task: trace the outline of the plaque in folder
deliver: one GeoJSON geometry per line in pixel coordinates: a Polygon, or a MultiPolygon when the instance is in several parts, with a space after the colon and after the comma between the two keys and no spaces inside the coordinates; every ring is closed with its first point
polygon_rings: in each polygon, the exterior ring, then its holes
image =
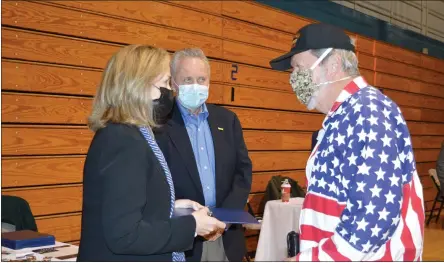
{"type": "MultiPolygon", "coordinates": [[[[232,209],[218,208],[210,208],[211,213],[212,211],[212,216],[216,218],[220,221],[229,224],[259,224],[256,218],[249,213],[243,210],[232,209]]],[[[174,217],[189,215],[195,211],[190,208],[176,208],[174,211],[174,217]]]]}

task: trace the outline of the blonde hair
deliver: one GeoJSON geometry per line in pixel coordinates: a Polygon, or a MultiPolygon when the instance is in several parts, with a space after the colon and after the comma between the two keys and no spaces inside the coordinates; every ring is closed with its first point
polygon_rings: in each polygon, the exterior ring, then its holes
{"type": "Polygon", "coordinates": [[[161,74],[168,71],[170,59],[168,52],[162,49],[146,45],[129,45],[121,49],[111,57],[103,73],[101,82],[93,102],[92,108],[92,112],[88,119],[88,126],[91,130],[96,131],[105,126],[107,122],[121,123],[140,126],[154,127],[156,125],[153,118],[153,110],[151,94],[152,85],[161,74]]]}

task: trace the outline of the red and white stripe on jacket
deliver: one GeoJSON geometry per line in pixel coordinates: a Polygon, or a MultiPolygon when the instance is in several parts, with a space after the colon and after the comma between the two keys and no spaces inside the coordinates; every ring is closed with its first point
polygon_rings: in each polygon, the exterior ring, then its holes
{"type": "Polygon", "coordinates": [[[307,163],[307,173],[308,187],[300,218],[300,251],[295,260],[306,261],[421,261],[423,246],[424,213],[422,188],[416,169],[409,131],[399,108],[394,102],[373,87],[369,86],[362,77],[357,77],[347,85],[324,120],[317,145],[307,163]]]}

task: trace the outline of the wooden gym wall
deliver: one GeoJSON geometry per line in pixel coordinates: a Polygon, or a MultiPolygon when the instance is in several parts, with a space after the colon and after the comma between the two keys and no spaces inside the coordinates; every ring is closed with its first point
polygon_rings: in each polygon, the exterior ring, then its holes
{"type": "MultiPolygon", "coordinates": [[[[134,43],[152,44],[173,51],[186,47],[199,46],[211,60],[212,69],[209,102],[225,106],[237,114],[244,128],[244,135],[253,163],[253,183],[250,201],[255,211],[260,214],[259,205],[268,180],[274,175],[282,174],[303,182],[305,163],[309,153],[312,132],[319,129],[324,116],[318,113],[308,112],[297,100],[288,83],[288,73],[270,70],[269,60],[289,50],[294,32],[311,21],[252,2],[230,1],[179,1],[163,2],[141,1],[35,1],[2,1],[2,194],[21,196],[30,203],[40,231],[55,234],[57,240],[78,243],[80,232],[83,163],[93,134],[86,128],[86,119],[103,69],[109,57],[122,46],[134,43]]],[[[376,86],[400,105],[411,132],[415,154],[425,191],[428,206],[436,193],[427,175],[428,168],[434,168],[444,131],[444,61],[354,35],[357,39],[357,49],[362,75],[372,84],[376,86]]],[[[256,250],[257,233],[247,232],[249,250],[256,250]]]]}

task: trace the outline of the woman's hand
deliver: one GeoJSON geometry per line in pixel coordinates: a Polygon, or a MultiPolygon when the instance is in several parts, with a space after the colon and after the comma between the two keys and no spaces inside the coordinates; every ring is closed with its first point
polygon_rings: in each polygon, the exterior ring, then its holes
{"type": "Polygon", "coordinates": [[[203,237],[207,240],[210,241],[214,241],[218,239],[224,232],[224,231],[225,230],[220,228],[215,231],[214,231],[211,233],[203,237]]]}
{"type": "Polygon", "coordinates": [[[197,235],[204,237],[211,234],[220,229],[225,229],[226,225],[222,222],[213,217],[209,216],[209,209],[205,207],[201,209],[192,213],[195,219],[196,223],[196,231],[197,235]]]}
{"type": "Polygon", "coordinates": [[[199,210],[205,207],[201,205],[197,202],[187,199],[180,199],[175,201],[175,208],[191,208],[195,211],[199,210]]]}

